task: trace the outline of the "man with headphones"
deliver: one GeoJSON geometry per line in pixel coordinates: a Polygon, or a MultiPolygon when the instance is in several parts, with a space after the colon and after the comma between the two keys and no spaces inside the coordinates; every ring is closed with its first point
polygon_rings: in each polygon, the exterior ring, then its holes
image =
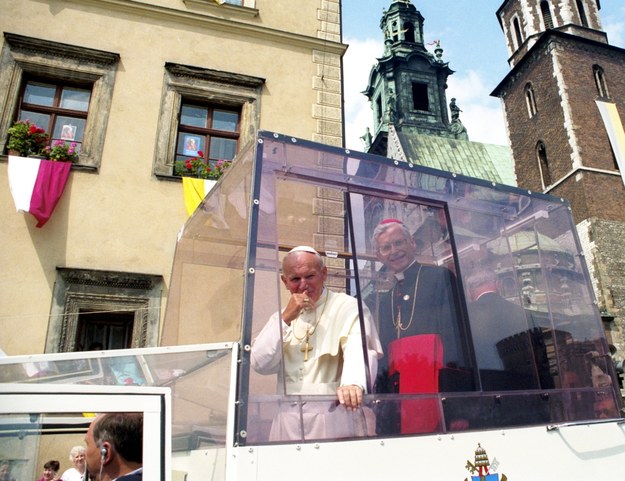
{"type": "Polygon", "coordinates": [[[91,424],[85,437],[86,447],[86,459],[87,469],[92,479],[96,481],[142,481],[143,413],[107,413],[98,416],[91,424]]]}

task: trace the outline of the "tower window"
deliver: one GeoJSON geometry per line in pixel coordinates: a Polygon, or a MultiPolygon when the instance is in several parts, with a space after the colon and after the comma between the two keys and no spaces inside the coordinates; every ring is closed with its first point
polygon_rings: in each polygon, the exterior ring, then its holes
{"type": "Polygon", "coordinates": [[[392,38],[392,39],[394,43],[398,41],[399,40],[398,33],[398,29],[397,22],[392,22],[391,26],[392,38]]]}
{"type": "Polygon", "coordinates": [[[523,40],[519,21],[518,17],[515,17],[513,21],[513,29],[515,44],[515,49],[519,48],[523,42],[523,40]]]}
{"type": "Polygon", "coordinates": [[[539,141],[537,144],[536,149],[537,156],[542,185],[543,189],[552,184],[552,180],[549,166],[549,162],[547,157],[546,148],[543,142],[539,141]]]}
{"type": "Polygon", "coordinates": [[[415,41],[415,29],[413,24],[409,22],[405,22],[403,30],[404,36],[404,40],[407,42],[414,43],[415,41]]]}
{"type": "Polygon", "coordinates": [[[549,3],[548,1],[542,1],[540,4],[541,11],[545,30],[554,28],[554,25],[549,3]]]}
{"type": "Polygon", "coordinates": [[[533,118],[536,114],[537,110],[534,92],[532,85],[529,82],[525,87],[525,95],[528,112],[529,118],[533,118]]]}
{"type": "Polygon", "coordinates": [[[412,89],[413,109],[416,110],[429,111],[428,89],[427,84],[414,82],[412,84],[412,89]]]}
{"type": "Polygon", "coordinates": [[[381,122],[382,118],[382,114],[383,110],[382,105],[382,99],[380,94],[376,99],[375,102],[376,107],[375,112],[378,123],[381,122]]]}
{"type": "Polygon", "coordinates": [[[598,96],[601,98],[609,98],[609,94],[606,81],[605,74],[603,68],[598,65],[593,65],[593,74],[597,91],[598,96]]]}
{"type": "Polygon", "coordinates": [[[588,22],[585,11],[583,3],[581,0],[577,0],[576,2],[578,11],[579,13],[581,24],[585,27],[589,27],[588,22]]]}

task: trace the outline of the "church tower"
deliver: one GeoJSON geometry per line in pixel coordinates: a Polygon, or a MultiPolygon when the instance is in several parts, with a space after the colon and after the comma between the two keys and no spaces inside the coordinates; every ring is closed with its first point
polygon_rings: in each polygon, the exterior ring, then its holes
{"type": "Polygon", "coordinates": [[[502,99],[518,186],[564,198],[570,202],[609,339],[619,348],[619,358],[625,354],[625,242],[625,136],[620,118],[625,112],[625,50],[609,45],[607,37],[601,26],[599,0],[505,0],[496,13],[505,37],[511,70],[491,94],[502,99]]]}
{"type": "Polygon", "coordinates": [[[386,155],[386,146],[390,126],[399,131],[456,138],[466,138],[466,133],[461,123],[457,122],[455,134],[451,131],[446,98],[447,79],[453,72],[442,59],[443,50],[437,42],[434,55],[425,48],[423,30],[424,18],[409,0],[392,0],[388,10],[384,10],[380,23],[380,27],[384,35],[384,53],[370,72],[368,85],[364,93],[371,103],[374,123],[372,136],[374,140],[373,147],[368,151],[386,155]]]}

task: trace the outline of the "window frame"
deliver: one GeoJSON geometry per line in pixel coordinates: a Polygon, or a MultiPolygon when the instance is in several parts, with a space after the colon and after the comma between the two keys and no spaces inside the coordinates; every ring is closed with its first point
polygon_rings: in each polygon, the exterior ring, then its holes
{"type": "Polygon", "coordinates": [[[76,344],[79,327],[80,311],[134,311],[131,347],[135,348],[156,346],[158,342],[163,277],[158,275],[66,268],[58,267],[54,289],[45,352],[73,352],[76,344]]]}
{"type": "Polygon", "coordinates": [[[0,90],[8,93],[0,99],[0,152],[5,153],[8,131],[18,111],[20,96],[26,77],[34,77],[75,84],[79,83],[91,85],[91,98],[79,161],[73,168],[83,168],[89,170],[98,170],[100,166],[112,99],[113,89],[117,67],[120,58],[119,54],[23,36],[5,32],[0,62],[0,90]]]}
{"type": "Polygon", "coordinates": [[[534,89],[532,84],[528,82],[525,86],[524,90],[528,115],[530,119],[537,115],[537,106],[536,102],[534,89]]]}
{"type": "Polygon", "coordinates": [[[511,21],[512,33],[512,37],[515,50],[519,49],[522,45],[524,41],[523,32],[521,28],[521,22],[518,16],[516,14],[511,21]]]}
{"type": "Polygon", "coordinates": [[[544,142],[542,140],[537,142],[535,149],[536,151],[536,155],[542,186],[542,188],[545,189],[550,186],[553,182],[551,170],[544,142]]]}
{"type": "MultiPolygon", "coordinates": [[[[235,154],[240,148],[241,108],[235,108],[221,104],[215,104],[203,102],[195,100],[189,101],[183,97],[181,103],[181,109],[179,117],[182,118],[182,109],[185,105],[205,109],[207,110],[207,127],[199,127],[186,124],[178,123],[178,136],[183,135],[188,135],[200,137],[204,138],[204,148],[198,148],[198,154],[201,150],[204,155],[201,157],[211,165],[220,160],[234,160],[231,158],[212,158],[210,154],[211,150],[211,146],[214,139],[224,139],[236,141],[235,154]],[[216,111],[228,112],[237,115],[236,130],[223,130],[217,129],[211,126],[216,111]]],[[[181,157],[178,161],[199,156],[179,152],[177,143],[175,157],[181,157]]]]}
{"type": "Polygon", "coordinates": [[[601,99],[610,99],[610,96],[608,88],[604,69],[600,65],[596,64],[593,67],[593,77],[594,79],[598,97],[601,99]]]}
{"type": "Polygon", "coordinates": [[[411,81],[411,90],[412,108],[414,111],[425,112],[430,112],[429,85],[427,82],[419,81],[411,81]]]}
{"type": "Polygon", "coordinates": [[[180,176],[174,175],[177,141],[180,122],[179,116],[183,102],[196,101],[202,104],[219,105],[232,109],[240,109],[238,151],[254,139],[255,133],[260,127],[260,102],[265,79],[246,75],[166,62],[164,70],[163,92],[158,123],[158,131],[153,168],[153,174],[158,178],[166,180],[180,180],[180,176]]]}
{"type": "Polygon", "coordinates": [[[92,86],[83,83],[69,82],[26,74],[23,79],[18,104],[18,116],[25,110],[49,116],[50,120],[47,131],[50,136],[50,144],[57,140],[64,140],[67,142],[76,142],[81,148],[84,140],[84,135],[80,141],[75,139],[64,139],[53,135],[55,129],[58,125],[58,117],[68,117],[85,121],[85,126],[88,119],[91,102],[92,86]],[[54,87],[55,91],[53,98],[53,105],[49,106],[25,102],[26,89],[29,84],[47,84],[54,87]],[[67,88],[74,88],[84,90],[88,90],[90,95],[87,109],[83,111],[79,110],[64,108],[60,105],[63,92],[67,88]]]}
{"type": "Polygon", "coordinates": [[[551,10],[551,7],[548,1],[541,1],[540,4],[541,15],[541,19],[543,24],[543,29],[546,30],[553,29],[557,27],[556,23],[554,20],[553,14],[551,10]]]}

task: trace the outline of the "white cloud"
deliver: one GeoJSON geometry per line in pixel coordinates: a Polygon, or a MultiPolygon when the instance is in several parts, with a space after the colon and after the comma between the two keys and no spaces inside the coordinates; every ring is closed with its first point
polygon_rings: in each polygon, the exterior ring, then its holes
{"type": "MultiPolygon", "coordinates": [[[[462,110],[460,119],[468,130],[470,141],[507,145],[507,138],[504,125],[502,108],[499,99],[490,96],[491,86],[501,79],[490,79],[486,82],[474,71],[470,71],[465,74],[456,73],[448,78],[447,102],[454,96],[457,100],[458,105],[462,110]]],[[[373,116],[370,104],[367,99],[361,92],[366,89],[371,69],[382,54],[382,48],[379,39],[358,40],[354,39],[344,39],[349,46],[344,58],[345,117],[346,147],[360,152],[365,148],[360,137],[364,134],[366,127],[373,128],[373,116]]]]}
{"type": "Polygon", "coordinates": [[[605,6],[601,13],[601,21],[603,30],[607,33],[609,43],[612,45],[621,47],[625,46],[625,21],[623,20],[625,16],[625,6],[618,7],[614,6],[609,7],[605,6]],[[605,12],[607,9],[610,13],[605,12]]]}

